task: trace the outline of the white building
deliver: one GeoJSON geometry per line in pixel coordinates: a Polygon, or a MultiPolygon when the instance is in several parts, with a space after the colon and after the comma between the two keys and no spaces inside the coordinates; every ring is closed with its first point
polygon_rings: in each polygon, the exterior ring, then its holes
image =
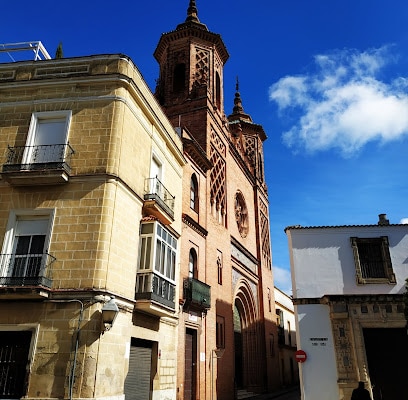
{"type": "Polygon", "coordinates": [[[291,297],[276,287],[274,289],[275,302],[277,319],[278,333],[278,339],[280,374],[281,386],[284,387],[291,386],[299,383],[299,375],[298,366],[294,356],[297,349],[296,339],[294,307],[291,297]]]}
{"type": "Polygon", "coordinates": [[[408,388],[406,381],[408,367],[405,359],[408,354],[408,340],[402,295],[405,290],[405,281],[408,276],[408,225],[390,224],[385,215],[381,214],[377,225],[307,227],[296,226],[285,228],[289,244],[298,347],[306,352],[307,359],[300,366],[302,400],[329,400],[350,399],[352,390],[357,386],[358,381],[364,381],[374,400],[385,399],[408,399],[408,388]]]}

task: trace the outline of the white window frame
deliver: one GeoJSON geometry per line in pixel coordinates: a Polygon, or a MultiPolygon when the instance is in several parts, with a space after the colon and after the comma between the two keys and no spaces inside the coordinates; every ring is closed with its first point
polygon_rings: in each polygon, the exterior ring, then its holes
{"type": "Polygon", "coordinates": [[[40,120],[47,120],[56,119],[65,120],[65,128],[64,126],[65,134],[64,143],[60,144],[68,144],[68,135],[70,127],[72,116],[72,110],[63,110],[61,111],[37,112],[33,113],[31,117],[30,125],[25,146],[26,146],[23,156],[23,164],[29,164],[32,156],[34,143],[35,143],[35,137],[40,120]]]}
{"type": "Polygon", "coordinates": [[[157,221],[154,222],[150,222],[145,225],[153,224],[153,232],[146,234],[141,234],[140,237],[141,239],[151,237],[151,245],[149,258],[150,260],[150,268],[145,268],[147,269],[140,268],[141,259],[142,255],[142,240],[140,240],[137,273],[153,273],[158,275],[173,284],[176,284],[176,278],[178,258],[177,247],[178,239],[166,229],[164,225],[157,221]],[[157,241],[159,241],[165,245],[166,265],[164,265],[164,272],[163,272],[156,268],[156,262],[157,252],[159,251],[157,241]],[[175,241],[176,247],[171,245],[158,235],[157,230],[159,225],[163,231],[164,229],[171,238],[175,241]],[[173,270],[171,271],[168,270],[169,264],[169,260],[167,259],[168,253],[168,247],[173,253],[175,258],[174,261],[173,270]],[[168,276],[170,275],[174,277],[168,276]]]}
{"type": "MultiPolygon", "coordinates": [[[[48,225],[46,238],[44,246],[45,251],[49,251],[48,250],[50,243],[51,236],[54,219],[55,211],[54,209],[45,209],[29,210],[23,209],[25,210],[11,210],[8,221],[6,231],[3,242],[2,251],[2,255],[8,254],[12,254],[15,238],[17,223],[19,219],[31,220],[40,219],[48,219],[48,225]]],[[[10,272],[8,268],[8,261],[5,257],[1,266],[0,264],[0,277],[9,276],[10,272]]]]}

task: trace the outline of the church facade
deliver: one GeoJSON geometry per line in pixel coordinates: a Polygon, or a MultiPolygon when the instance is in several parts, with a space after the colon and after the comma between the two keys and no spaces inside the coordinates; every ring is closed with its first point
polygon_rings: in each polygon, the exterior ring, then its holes
{"type": "Polygon", "coordinates": [[[277,347],[278,341],[269,231],[268,193],[265,181],[263,147],[266,135],[261,125],[254,123],[243,107],[238,82],[234,99],[231,99],[232,114],[226,115],[223,81],[223,70],[229,55],[220,35],[209,31],[206,25],[200,22],[195,1],[190,1],[186,19],[172,31],[162,35],[154,53],[160,72],[155,94],[164,111],[181,136],[186,160],[183,177],[182,226],[180,265],[180,307],[177,393],[179,399],[234,399],[237,393],[262,393],[279,387],[279,360],[277,347]]]}

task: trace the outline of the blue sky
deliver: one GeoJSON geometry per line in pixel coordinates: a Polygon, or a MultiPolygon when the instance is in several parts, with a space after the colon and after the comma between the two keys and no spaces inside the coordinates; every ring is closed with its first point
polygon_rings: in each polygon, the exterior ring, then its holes
{"type": "MultiPolygon", "coordinates": [[[[224,93],[226,114],[232,113],[236,77],[238,76],[244,109],[256,123],[262,124],[269,138],[265,143],[265,165],[269,192],[272,251],[276,286],[290,294],[289,255],[284,227],[291,225],[313,226],[317,225],[376,224],[379,213],[386,213],[391,223],[398,223],[408,218],[408,161],[408,3],[404,0],[262,0],[251,2],[240,0],[197,0],[199,19],[213,32],[220,33],[231,56],[224,69],[224,93]]],[[[158,73],[158,66],[152,55],[161,34],[174,29],[186,16],[188,0],[124,1],[86,1],[72,0],[60,7],[53,1],[46,0],[35,3],[23,1],[3,3],[0,30],[0,43],[41,40],[52,57],[60,41],[66,57],[105,53],[124,53],[131,57],[153,91],[158,73]]],[[[0,62],[9,61],[4,55],[0,55],[0,62]]]]}

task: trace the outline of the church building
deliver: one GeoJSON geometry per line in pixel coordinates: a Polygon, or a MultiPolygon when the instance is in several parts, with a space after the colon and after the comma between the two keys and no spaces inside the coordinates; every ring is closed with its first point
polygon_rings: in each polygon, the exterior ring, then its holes
{"type": "Polygon", "coordinates": [[[235,97],[231,96],[232,113],[228,115],[224,105],[223,71],[229,55],[221,36],[212,32],[199,20],[196,2],[190,0],[187,12],[187,18],[172,31],[162,35],[154,53],[160,69],[155,95],[167,116],[182,138],[184,153],[187,163],[184,167],[183,184],[179,303],[182,310],[179,323],[178,368],[177,391],[180,399],[233,399],[239,394],[259,393],[276,389],[279,384],[279,360],[277,348],[277,333],[269,229],[268,195],[264,173],[263,143],[267,137],[262,126],[253,122],[251,116],[244,111],[237,81],[235,97]]]}

